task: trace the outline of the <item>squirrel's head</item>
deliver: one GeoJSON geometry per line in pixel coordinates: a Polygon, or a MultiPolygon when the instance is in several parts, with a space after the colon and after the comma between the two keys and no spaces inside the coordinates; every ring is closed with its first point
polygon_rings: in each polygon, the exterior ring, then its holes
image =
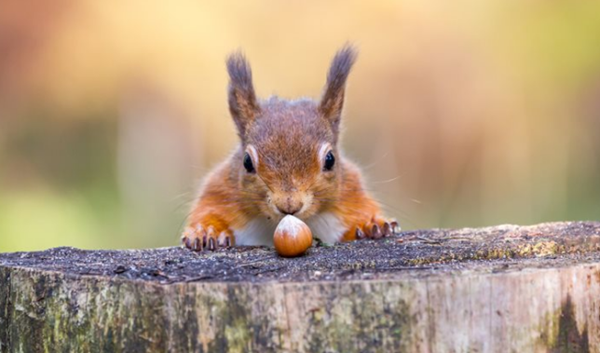
{"type": "Polygon", "coordinates": [[[238,168],[241,191],[251,207],[275,221],[290,213],[304,220],[317,213],[328,205],[334,205],[340,190],[343,171],[337,146],[347,78],[356,57],[356,52],[351,46],[345,46],[335,56],[330,67],[324,92],[319,101],[309,99],[285,100],[275,97],[262,101],[257,100],[253,86],[250,65],[241,53],[232,54],[226,62],[230,78],[229,89],[229,108],[241,140],[241,148],[234,156],[234,168],[238,168]]]}

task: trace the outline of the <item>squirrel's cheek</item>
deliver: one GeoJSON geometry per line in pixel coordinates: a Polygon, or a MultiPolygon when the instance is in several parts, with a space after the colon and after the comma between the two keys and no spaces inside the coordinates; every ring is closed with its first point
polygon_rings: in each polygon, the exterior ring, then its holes
{"type": "Polygon", "coordinates": [[[323,171],[321,174],[321,180],[326,181],[324,182],[330,183],[336,180],[338,176],[337,175],[335,168],[331,171],[323,171]]]}
{"type": "Polygon", "coordinates": [[[309,210],[312,206],[314,203],[314,195],[311,193],[306,193],[303,199],[304,208],[305,210],[309,210]]]}

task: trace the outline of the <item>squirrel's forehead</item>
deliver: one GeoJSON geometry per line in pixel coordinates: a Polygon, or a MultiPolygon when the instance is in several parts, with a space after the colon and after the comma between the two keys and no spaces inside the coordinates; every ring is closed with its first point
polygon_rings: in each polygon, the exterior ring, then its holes
{"type": "Polygon", "coordinates": [[[260,156],[272,160],[286,159],[292,156],[311,156],[317,153],[320,147],[323,143],[317,139],[308,136],[300,137],[284,136],[276,134],[267,139],[261,141],[253,146],[254,146],[260,156]]]}
{"type": "Polygon", "coordinates": [[[248,140],[258,145],[267,145],[277,143],[288,145],[299,144],[316,143],[320,141],[329,142],[334,138],[330,125],[323,119],[316,115],[312,116],[306,115],[283,115],[279,116],[264,116],[258,117],[251,128],[249,129],[248,140]]]}
{"type": "Polygon", "coordinates": [[[322,141],[313,135],[307,134],[283,134],[276,132],[263,139],[258,140],[251,144],[255,148],[260,165],[264,167],[278,169],[281,171],[301,168],[318,160],[318,155],[323,145],[328,143],[322,141]]]}
{"type": "Polygon", "coordinates": [[[255,120],[254,124],[267,130],[281,128],[298,128],[307,127],[319,123],[322,119],[318,111],[316,103],[311,100],[303,100],[295,101],[281,100],[277,98],[272,98],[261,105],[261,111],[255,120]]]}
{"type": "Polygon", "coordinates": [[[326,131],[323,131],[307,125],[291,126],[282,129],[279,127],[268,130],[266,129],[248,141],[255,147],[259,155],[270,155],[274,156],[305,155],[312,155],[318,152],[323,144],[333,144],[329,135],[326,131]]]}
{"type": "Polygon", "coordinates": [[[320,144],[310,143],[304,143],[286,141],[280,143],[274,148],[272,146],[260,146],[257,148],[259,172],[264,176],[268,176],[270,173],[281,176],[284,180],[299,173],[303,174],[308,169],[316,167],[319,168],[319,158],[318,156],[320,144]]]}
{"type": "Polygon", "coordinates": [[[246,137],[248,143],[253,145],[257,150],[258,154],[273,159],[283,158],[291,153],[297,156],[302,155],[311,155],[316,154],[323,143],[333,144],[335,137],[328,122],[319,115],[313,102],[305,101],[298,103],[271,99],[269,103],[264,105],[261,113],[252,124],[246,137]]]}

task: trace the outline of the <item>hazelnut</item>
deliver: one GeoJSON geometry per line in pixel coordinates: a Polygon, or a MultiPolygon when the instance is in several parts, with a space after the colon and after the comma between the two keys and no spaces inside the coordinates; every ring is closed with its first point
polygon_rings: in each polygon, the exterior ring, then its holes
{"type": "Polygon", "coordinates": [[[274,235],[274,245],[278,254],[285,257],[295,257],[304,253],[312,244],[312,234],[310,228],[301,220],[291,215],[287,215],[281,220],[276,229],[274,235]]]}

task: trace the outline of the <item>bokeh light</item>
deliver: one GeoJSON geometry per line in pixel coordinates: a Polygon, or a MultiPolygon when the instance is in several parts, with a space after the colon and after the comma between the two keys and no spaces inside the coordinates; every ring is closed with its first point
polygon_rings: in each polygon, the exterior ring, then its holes
{"type": "Polygon", "coordinates": [[[276,94],[284,97],[319,96],[330,60],[337,49],[349,40],[360,49],[359,59],[349,80],[342,143],[347,155],[362,166],[372,192],[380,199],[389,216],[397,217],[404,228],[471,227],[504,223],[528,224],[555,220],[600,219],[600,138],[600,1],[462,1],[445,3],[409,1],[251,1],[221,2],[137,0],[129,1],[55,0],[51,2],[4,0],[0,3],[0,252],[68,246],[87,248],[142,248],[177,244],[178,234],[202,176],[230,153],[236,143],[236,134],[227,110],[225,56],[241,48],[251,61],[257,92],[263,98],[276,94]]]}

